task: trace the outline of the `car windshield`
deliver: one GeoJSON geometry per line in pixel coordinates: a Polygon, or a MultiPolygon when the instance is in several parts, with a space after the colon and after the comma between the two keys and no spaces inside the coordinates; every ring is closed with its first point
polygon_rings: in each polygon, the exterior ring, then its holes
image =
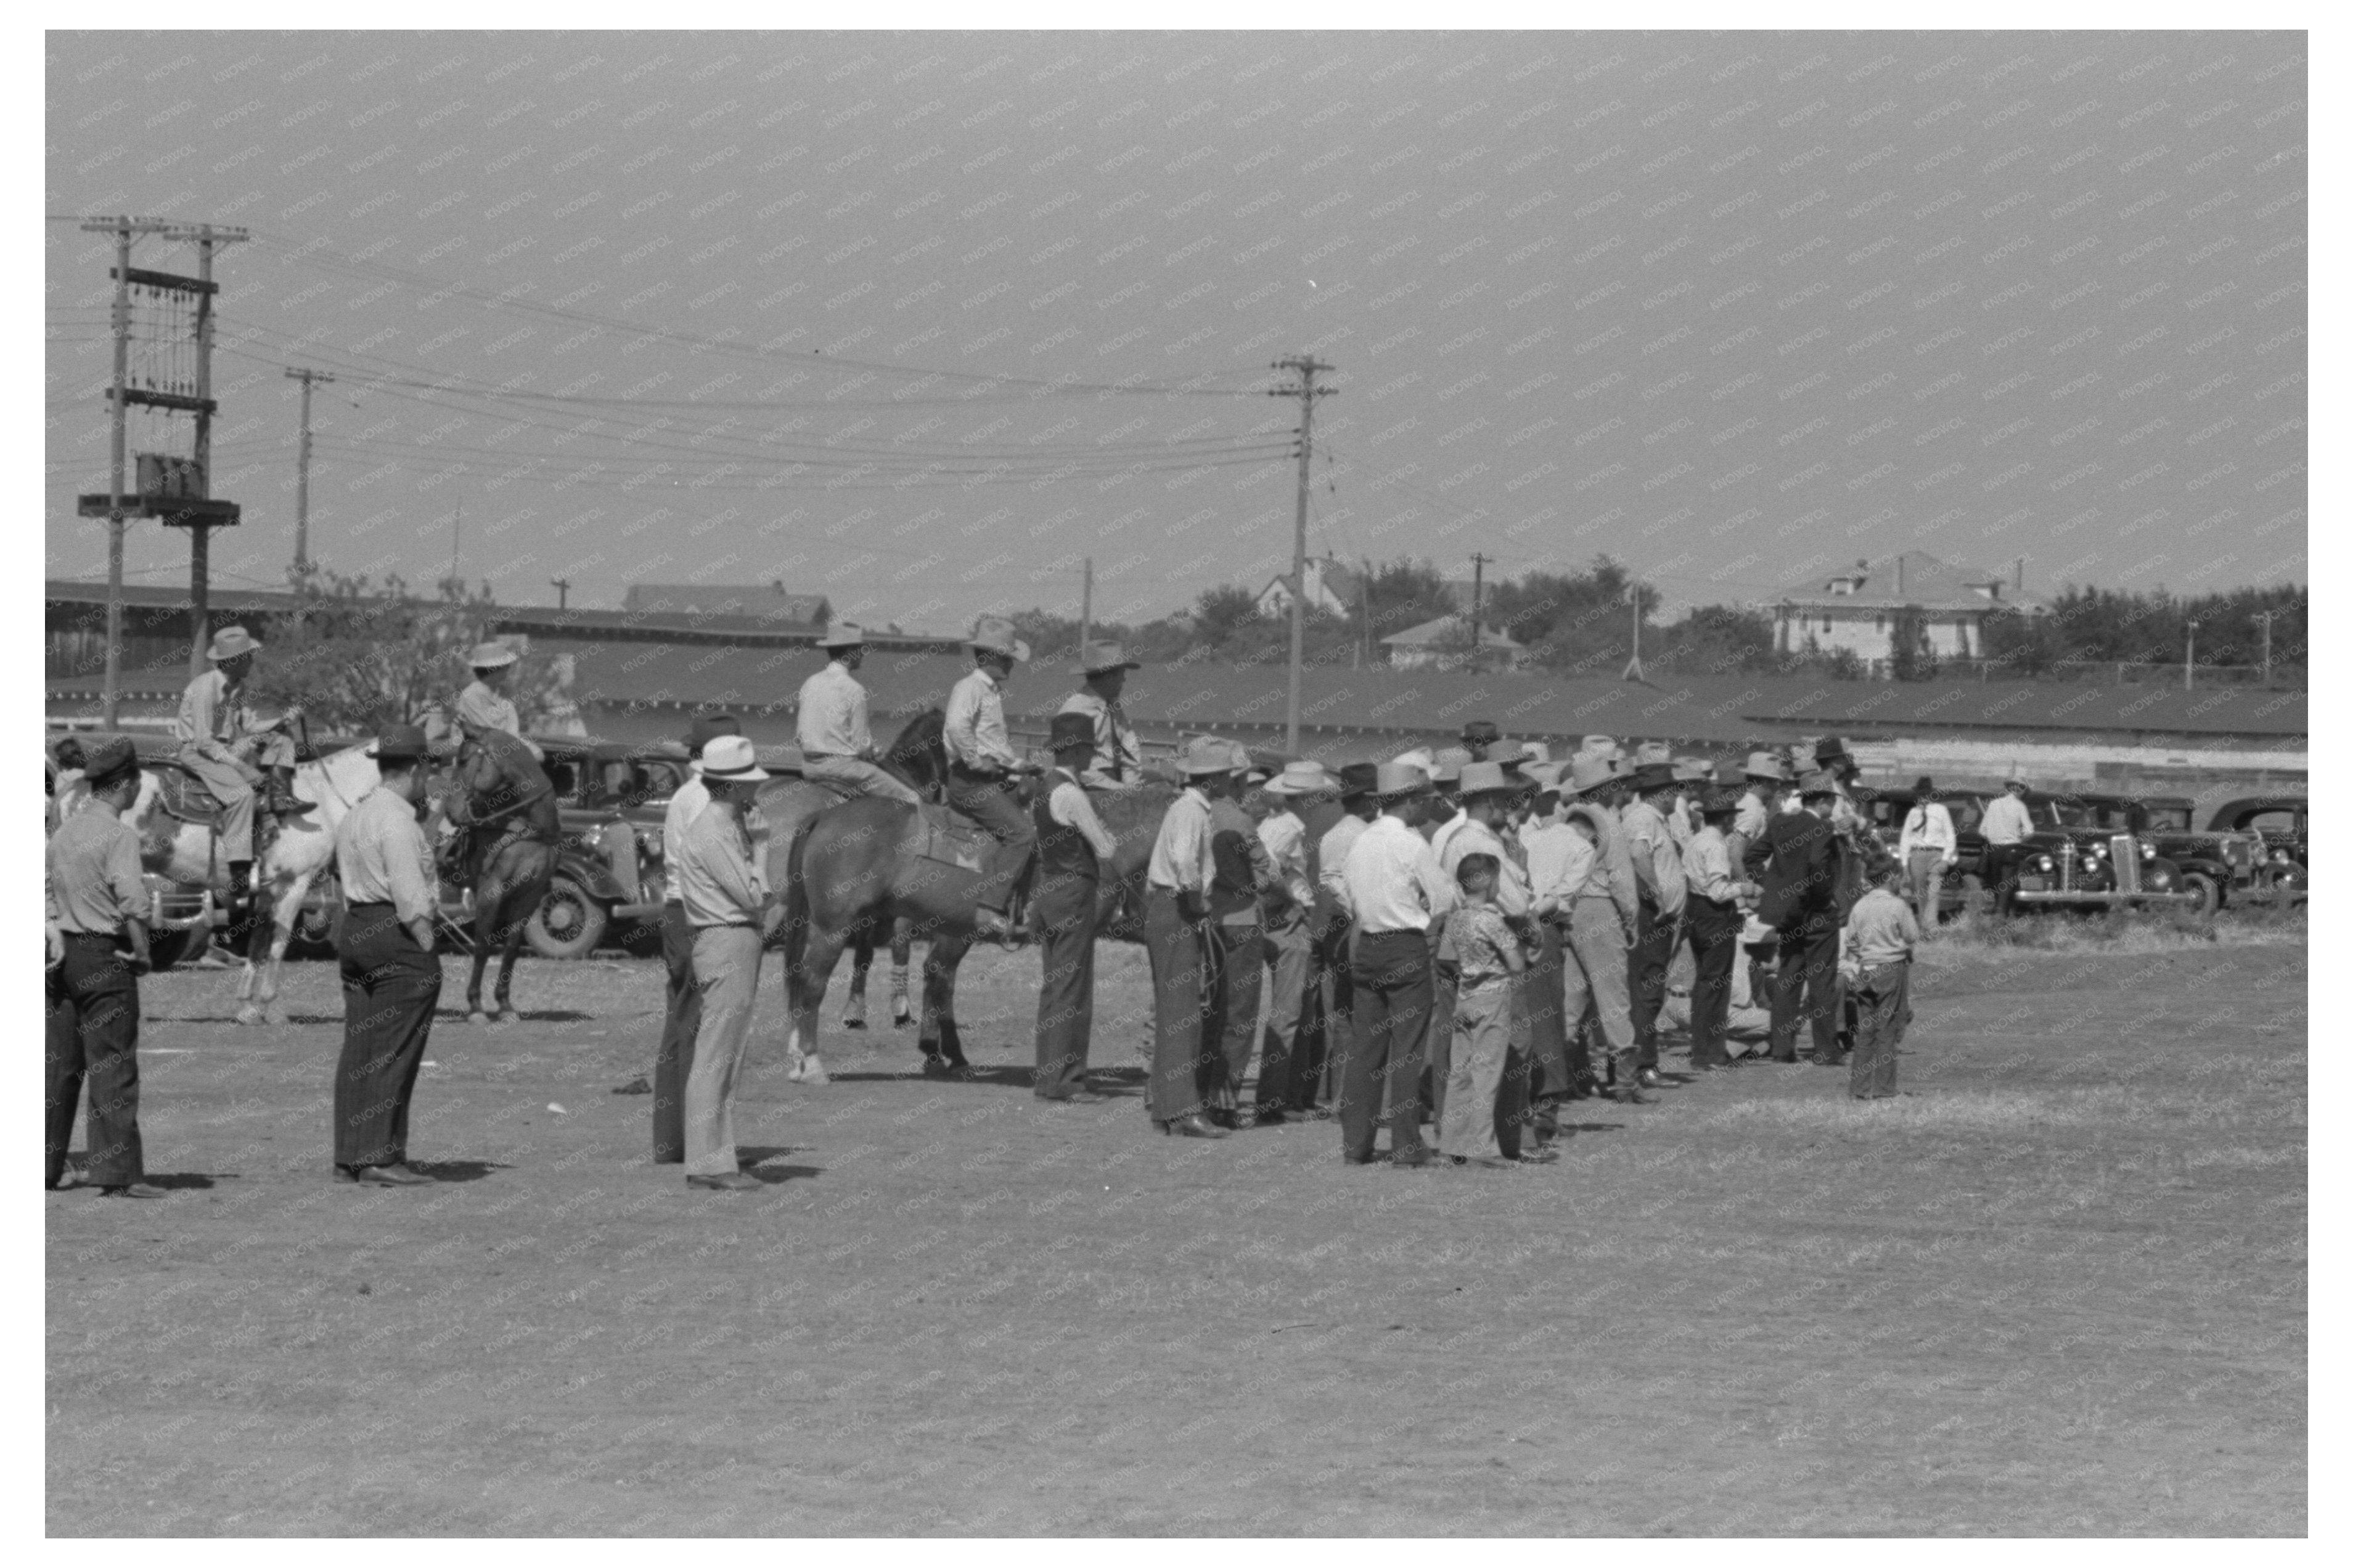
{"type": "Polygon", "coordinates": [[[2155,805],[2147,808],[2147,824],[2150,828],[2164,831],[2185,832],[2191,830],[2191,809],[2188,806],[2155,805]]]}
{"type": "Polygon", "coordinates": [[[2297,834],[2303,830],[2299,814],[2292,811],[2276,810],[2258,813],[2244,824],[2245,827],[2268,835],[2278,836],[2297,834]]]}
{"type": "Polygon", "coordinates": [[[2131,826],[2129,807],[2120,803],[2072,800],[2053,800],[2049,805],[2057,823],[2062,826],[2125,829],[2131,826]]]}

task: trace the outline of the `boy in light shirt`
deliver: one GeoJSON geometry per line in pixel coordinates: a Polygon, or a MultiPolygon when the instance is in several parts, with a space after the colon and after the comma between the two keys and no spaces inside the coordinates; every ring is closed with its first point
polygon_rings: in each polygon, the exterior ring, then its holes
{"type": "Polygon", "coordinates": [[[1856,1021],[1851,1065],[1850,1093],[1858,1100],[1873,1100],[1895,1097],[1896,1055],[1910,1016],[1907,972],[1921,932],[1915,912],[1900,894],[1906,877],[1905,868],[1894,866],[1855,903],[1844,927],[1841,967],[1849,994],[1856,1005],[1856,1021]]]}

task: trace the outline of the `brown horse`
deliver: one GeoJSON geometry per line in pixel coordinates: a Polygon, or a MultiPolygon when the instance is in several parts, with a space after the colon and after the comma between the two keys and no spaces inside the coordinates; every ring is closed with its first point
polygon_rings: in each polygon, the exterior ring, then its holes
{"type": "MultiPolygon", "coordinates": [[[[794,816],[789,826],[772,813],[765,792],[761,807],[772,824],[771,881],[786,892],[785,940],[787,999],[791,1021],[788,1077],[813,1084],[828,1082],[818,1048],[819,1008],[835,966],[845,950],[903,921],[914,936],[926,940],[920,1040],[926,1073],[955,1074],[967,1069],[953,1006],[955,974],[973,940],[976,872],[923,856],[923,831],[916,810],[903,804],[870,796],[794,816]]],[[[1143,878],[1158,826],[1176,792],[1149,784],[1135,790],[1095,796],[1096,810],[1119,847],[1102,889],[1098,932],[1124,940],[1140,940],[1143,878]]],[[[944,755],[939,751],[940,712],[933,710],[911,721],[890,752],[909,774],[944,773],[944,755]]]]}
{"type": "Polygon", "coordinates": [[[467,883],[472,889],[472,958],[467,993],[467,1010],[471,1023],[501,1023],[514,1014],[510,990],[512,971],[524,938],[526,923],[547,895],[556,862],[560,819],[552,784],[524,742],[499,730],[470,734],[459,752],[443,809],[468,837],[464,858],[467,883]],[[502,956],[491,1013],[481,1008],[481,983],[494,946],[502,956]]]}

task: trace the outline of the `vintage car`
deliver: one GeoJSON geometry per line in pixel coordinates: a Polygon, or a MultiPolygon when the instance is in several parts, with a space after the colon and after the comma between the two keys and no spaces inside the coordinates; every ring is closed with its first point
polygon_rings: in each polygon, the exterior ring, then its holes
{"type": "MultiPolygon", "coordinates": [[[[2147,810],[2130,797],[2105,794],[2030,791],[2024,798],[2035,827],[2019,866],[2018,903],[2073,908],[2170,904],[2211,911],[2206,891],[2188,886],[2181,869],[2147,837],[2147,810]]],[[[1954,819],[1958,855],[1941,883],[1939,907],[1947,910],[1968,907],[1985,887],[1985,843],[1979,826],[1991,792],[1957,789],[1938,794],[1954,819]]],[[[1907,790],[1870,791],[1858,805],[1892,853],[1915,799],[1907,790]]]]}
{"type": "Polygon", "coordinates": [[[557,869],[547,897],[525,930],[532,950],[550,958],[581,957],[604,943],[658,942],[661,906],[662,821],[670,798],[687,775],[687,751],[674,742],[637,746],[590,738],[534,735],[555,793],[564,831],[557,869]]]}
{"type": "Polygon", "coordinates": [[[2299,896],[2308,886],[2308,798],[2302,795],[2271,795],[2234,799],[2210,813],[2209,832],[2251,834],[2260,843],[2260,859],[2285,892],[2299,896]]]}
{"type": "Polygon", "coordinates": [[[2302,862],[2266,844],[2263,834],[2248,828],[2195,827],[2195,802],[2181,796],[2144,796],[2139,800],[2147,816],[2147,837],[2158,853],[2180,868],[2185,888],[2200,894],[2200,913],[2230,905],[2300,900],[2306,894],[2302,862]]]}

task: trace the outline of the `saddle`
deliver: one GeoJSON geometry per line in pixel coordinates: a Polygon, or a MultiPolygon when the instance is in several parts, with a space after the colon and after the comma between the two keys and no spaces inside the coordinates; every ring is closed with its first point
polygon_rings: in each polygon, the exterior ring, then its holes
{"type": "Polygon", "coordinates": [[[980,872],[996,840],[979,824],[943,804],[925,803],[918,805],[919,830],[916,853],[922,858],[976,872],[980,872]]]}
{"type": "Polygon", "coordinates": [[[141,764],[157,780],[159,790],[158,802],[163,811],[178,820],[217,829],[222,807],[218,800],[199,777],[178,762],[167,759],[146,760],[141,764]]]}

